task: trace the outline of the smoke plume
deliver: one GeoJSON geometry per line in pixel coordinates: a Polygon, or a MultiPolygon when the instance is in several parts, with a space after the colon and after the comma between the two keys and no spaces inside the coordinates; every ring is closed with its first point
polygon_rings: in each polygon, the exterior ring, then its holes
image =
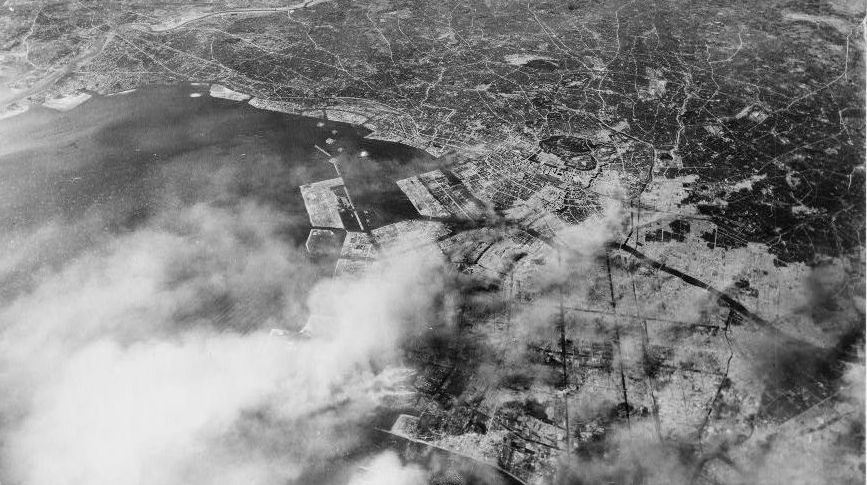
{"type": "MultiPolygon", "coordinates": [[[[440,280],[432,278],[442,263],[405,257],[380,263],[368,277],[352,280],[320,279],[322,269],[311,263],[287,232],[300,224],[267,195],[287,187],[272,187],[266,180],[285,178],[285,169],[272,160],[249,160],[244,166],[216,166],[201,154],[163,166],[160,177],[196,182],[161,185],[151,196],[146,213],[133,221],[104,207],[93,206],[81,219],[50,219],[2,241],[11,254],[15,242],[36,241],[39,247],[2,260],[0,280],[17,282],[0,303],[0,384],[5,394],[0,406],[0,479],[7,484],[35,485],[90,484],[268,484],[299,480],[315,468],[326,475],[331,460],[356,452],[363,443],[369,419],[386,400],[401,395],[409,371],[401,367],[397,347],[414,323],[430,319],[440,280]],[[79,235],[94,228],[105,228],[83,242],[79,236],[71,253],[57,255],[58,237],[79,235]],[[296,335],[311,313],[321,316],[309,332],[296,335]],[[285,330],[292,338],[269,336],[271,327],[285,330]]],[[[397,474],[394,456],[382,455],[369,465],[375,476],[391,476],[394,484],[413,484],[418,471],[410,467],[397,474]]]]}

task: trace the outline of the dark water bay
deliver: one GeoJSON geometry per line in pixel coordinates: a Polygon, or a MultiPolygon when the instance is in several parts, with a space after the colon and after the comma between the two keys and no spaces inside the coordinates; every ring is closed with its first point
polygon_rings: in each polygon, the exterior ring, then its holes
{"type": "MultiPolygon", "coordinates": [[[[183,182],[166,180],[159,168],[176,161],[197,163],[196,152],[215,161],[211,168],[248,164],[258,157],[276,157],[288,170],[282,187],[247,187],[250,194],[276,205],[292,215],[306,216],[298,192],[298,185],[336,176],[332,167],[314,145],[327,148],[341,158],[347,183],[354,196],[386,214],[389,207],[376,207],[377,191],[392,191],[393,181],[436,165],[430,155],[400,144],[364,139],[365,130],[352,125],[262,110],[241,102],[203,96],[190,97],[206,88],[184,85],[143,88],[128,94],[94,98],[66,113],[36,108],[22,115],[0,121],[3,146],[0,150],[0,229],[25,226],[58,216],[70,218],[82,215],[89,208],[97,204],[113,213],[117,224],[133,223],[145,213],[163,184],[173,183],[183,192],[183,182]],[[362,149],[371,155],[366,160],[357,156],[362,149]],[[326,145],[328,137],[337,141],[326,145]]],[[[194,196],[196,180],[188,180],[188,195],[194,196]]]]}
{"type": "Polygon", "coordinates": [[[0,298],[26,286],[26,276],[39,266],[58,267],[107,236],[132,231],[163,212],[200,203],[219,204],[245,199],[269,206],[289,219],[284,235],[296,245],[302,244],[308,234],[309,223],[298,186],[336,176],[333,167],[315,145],[326,148],[339,158],[345,182],[359,208],[373,214],[376,226],[418,215],[393,181],[435,167],[438,162],[422,151],[398,144],[365,139],[366,131],[352,125],[262,110],[241,102],[209,97],[206,85],[149,86],[123,95],[97,96],[66,113],[35,107],[26,113],[0,121],[0,242],[5,250],[28,253],[9,267],[0,268],[0,298]],[[64,226],[61,235],[33,238],[45,224],[64,226]]]}

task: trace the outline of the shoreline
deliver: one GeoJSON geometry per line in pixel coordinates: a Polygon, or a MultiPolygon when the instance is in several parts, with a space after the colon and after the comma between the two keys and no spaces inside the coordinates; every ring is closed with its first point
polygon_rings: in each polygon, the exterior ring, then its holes
{"type": "MultiPolygon", "coordinates": [[[[338,98],[331,102],[327,101],[320,106],[312,107],[299,102],[267,99],[234,89],[222,83],[190,80],[176,84],[206,89],[202,93],[214,98],[224,99],[237,102],[244,102],[257,109],[344,123],[363,128],[369,132],[363,138],[374,140],[398,143],[420,150],[436,158],[440,158],[450,151],[464,152],[467,148],[449,144],[435,145],[424,137],[416,137],[394,130],[389,130],[388,126],[404,126],[405,117],[397,109],[370,100],[352,99],[359,104],[370,104],[369,108],[355,105],[343,106],[339,104],[349,101],[338,98]]],[[[0,113],[0,120],[14,117],[27,112],[34,105],[62,112],[74,109],[95,96],[111,97],[132,94],[145,85],[114,92],[104,93],[83,90],[48,99],[41,103],[26,100],[6,105],[0,113]]]]}

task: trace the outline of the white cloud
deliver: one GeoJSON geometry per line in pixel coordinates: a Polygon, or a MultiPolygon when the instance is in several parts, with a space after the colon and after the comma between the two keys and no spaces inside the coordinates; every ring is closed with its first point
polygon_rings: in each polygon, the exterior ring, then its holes
{"type": "MultiPolygon", "coordinates": [[[[395,370],[397,345],[404,334],[425,317],[441,282],[426,272],[440,263],[397,260],[382,264],[370,278],[352,281],[324,281],[311,288],[314,272],[298,249],[278,236],[283,220],[278,213],[257,204],[244,203],[229,207],[200,204],[161,213],[143,228],[115,239],[98,251],[86,252],[59,271],[41,278],[34,289],[0,309],[0,383],[6,396],[0,406],[6,424],[2,431],[2,480],[23,485],[228,483],[248,484],[281,483],[298,475],[309,461],[326,459],[339,446],[351,447],[356,437],[350,432],[387,396],[399,390],[406,375],[395,370]],[[314,329],[312,338],[289,341],[267,336],[269,326],[302,327],[309,290],[311,310],[333,316],[328,326],[314,329]],[[260,416],[267,428],[279,428],[281,433],[263,432],[260,440],[255,434],[258,424],[248,416],[260,416]],[[306,432],[310,422],[319,427],[317,435],[306,432]],[[336,405],[337,412],[319,413],[336,405]]],[[[381,472],[392,464],[383,457],[374,467],[381,472]]]]}
{"type": "Polygon", "coordinates": [[[350,480],[349,485],[423,485],[427,483],[426,473],[420,467],[413,465],[406,465],[402,464],[398,456],[392,452],[385,452],[375,457],[361,472],[357,474],[350,480]]]}

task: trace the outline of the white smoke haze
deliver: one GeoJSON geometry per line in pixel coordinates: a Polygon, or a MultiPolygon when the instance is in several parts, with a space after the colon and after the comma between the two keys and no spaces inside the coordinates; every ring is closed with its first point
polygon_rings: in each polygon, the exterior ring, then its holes
{"type": "MultiPolygon", "coordinates": [[[[351,281],[326,280],[313,285],[317,269],[281,233],[288,220],[279,211],[248,198],[228,203],[167,204],[145,224],[81,254],[56,271],[42,270],[31,288],[0,307],[0,382],[5,398],[0,405],[1,480],[6,484],[37,485],[90,484],[270,484],[298,478],[309,463],[325,461],[354,446],[364,421],[387,397],[399,392],[407,374],[399,366],[398,344],[409,328],[424,321],[443,280],[435,277],[440,261],[418,261],[406,257],[383,263],[369,277],[351,281]],[[308,337],[289,340],[268,336],[270,327],[301,329],[309,312],[331,316],[308,337]]],[[[394,476],[403,481],[377,483],[414,483],[415,469],[410,468],[394,476]]],[[[385,474],[395,463],[385,456],[371,468],[385,474]]],[[[20,264],[10,260],[3,270],[20,264]]]]}
{"type": "Polygon", "coordinates": [[[415,465],[404,465],[398,456],[392,452],[385,452],[374,457],[369,464],[364,467],[361,472],[355,475],[349,483],[349,485],[423,485],[428,483],[427,474],[423,469],[415,465]]]}
{"type": "Polygon", "coordinates": [[[865,358],[863,345],[858,346],[857,358],[855,362],[847,363],[842,377],[843,385],[841,390],[843,397],[856,407],[856,414],[855,419],[859,420],[863,428],[865,407],[865,400],[867,400],[867,385],[864,384],[867,379],[867,366],[865,366],[865,358]]]}
{"type": "Polygon", "coordinates": [[[565,261],[575,260],[584,261],[588,258],[598,255],[613,238],[621,231],[626,220],[626,214],[620,195],[623,191],[619,187],[611,193],[613,195],[600,198],[601,204],[601,211],[584,220],[579,224],[568,226],[557,234],[555,238],[564,249],[565,261]]]}
{"type": "MultiPolygon", "coordinates": [[[[626,215],[619,193],[623,192],[615,179],[612,191],[613,196],[601,198],[602,207],[600,211],[577,224],[566,227],[556,233],[551,247],[547,248],[544,261],[525,284],[536,293],[532,302],[522,307],[521,311],[513,319],[522,323],[515,328],[516,332],[515,338],[521,341],[538,336],[541,332],[552,331],[554,320],[559,318],[559,304],[561,297],[568,301],[585,298],[593,283],[592,278],[599,267],[599,259],[606,249],[606,245],[622,233],[626,215]]],[[[506,357],[519,361],[524,359],[523,349],[513,347],[514,355],[506,357]]]]}
{"type": "Polygon", "coordinates": [[[565,485],[593,485],[603,483],[661,485],[684,485],[696,482],[692,476],[693,470],[689,463],[683,460],[677,448],[659,441],[652,423],[648,420],[634,421],[630,426],[622,426],[611,429],[606,435],[604,444],[605,452],[598,456],[572,457],[563,463],[554,483],[565,485]]]}
{"type": "MultiPolygon", "coordinates": [[[[601,210],[577,224],[567,226],[555,234],[553,245],[544,264],[538,273],[537,284],[546,291],[542,293],[560,293],[552,290],[563,285],[567,285],[567,290],[575,293],[586,290],[590,283],[588,279],[591,271],[597,267],[598,259],[604,252],[607,244],[623,231],[626,215],[620,196],[601,197],[601,210]]],[[[618,184],[614,194],[622,192],[618,184]]]]}

